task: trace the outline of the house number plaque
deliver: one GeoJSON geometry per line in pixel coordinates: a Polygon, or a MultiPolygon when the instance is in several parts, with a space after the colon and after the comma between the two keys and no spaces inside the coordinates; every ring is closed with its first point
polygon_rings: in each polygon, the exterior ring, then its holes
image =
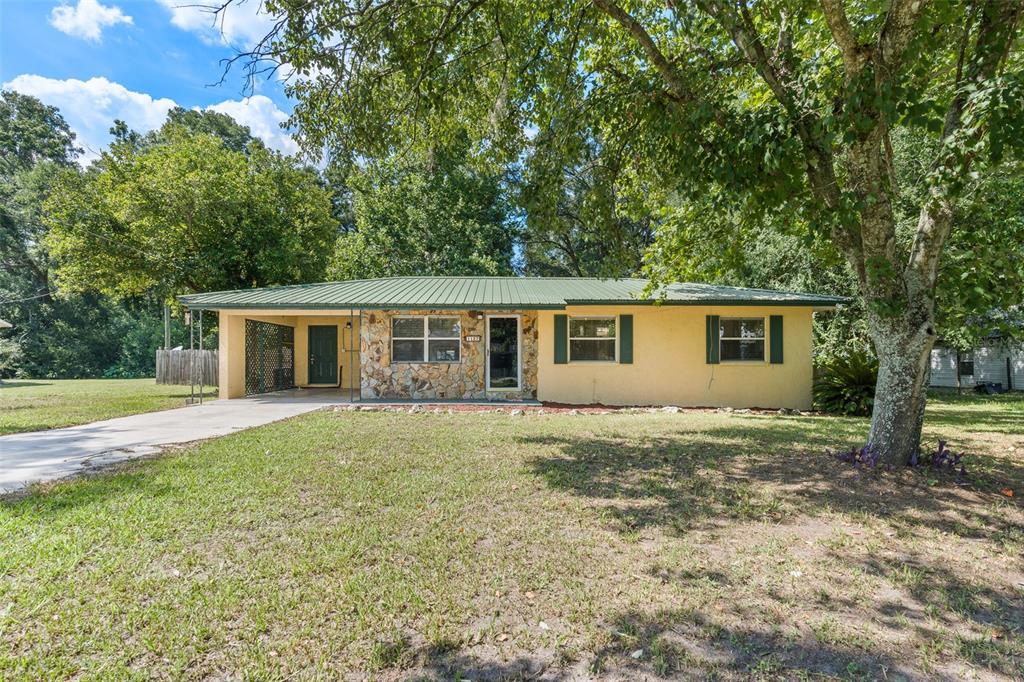
{"type": "Polygon", "coordinates": [[[466,335],[465,337],[465,341],[468,342],[477,342],[481,341],[481,336],[479,335],[466,335]]]}

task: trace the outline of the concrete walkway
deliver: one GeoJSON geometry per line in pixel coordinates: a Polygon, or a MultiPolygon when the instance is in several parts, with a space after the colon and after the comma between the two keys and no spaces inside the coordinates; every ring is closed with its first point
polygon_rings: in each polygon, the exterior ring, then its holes
{"type": "Polygon", "coordinates": [[[221,401],[215,400],[199,405],[123,417],[66,428],[14,434],[0,437],[0,494],[16,491],[31,483],[57,479],[83,472],[91,468],[156,452],[163,446],[220,436],[345,402],[348,394],[320,389],[286,391],[253,398],[221,401]]]}

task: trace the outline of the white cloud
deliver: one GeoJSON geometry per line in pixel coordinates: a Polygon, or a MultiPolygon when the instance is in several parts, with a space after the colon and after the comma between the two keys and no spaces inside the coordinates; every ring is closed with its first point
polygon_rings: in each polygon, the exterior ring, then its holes
{"type": "MultiPolygon", "coordinates": [[[[57,107],[77,136],[77,143],[86,150],[79,162],[87,164],[99,156],[100,151],[110,143],[109,129],[115,119],[124,120],[131,129],[144,133],[159,127],[165,120],[168,111],[177,104],[174,100],[167,98],[154,98],[147,94],[129,90],[122,85],[100,77],[85,81],[74,79],[59,80],[25,73],[5,83],[1,87],[37,97],[45,103],[57,107]]],[[[292,155],[298,151],[298,146],[292,137],[278,126],[289,117],[266,96],[258,95],[240,101],[228,100],[205,108],[230,115],[240,123],[249,126],[253,135],[261,139],[270,147],[292,155]]]]}
{"type": "Polygon", "coordinates": [[[264,11],[262,0],[236,0],[219,13],[214,13],[212,4],[203,0],[157,0],[171,12],[171,23],[180,29],[196,33],[207,44],[226,44],[236,46],[251,47],[268,34],[274,23],[274,19],[264,11]]]}
{"type": "Polygon", "coordinates": [[[261,139],[270,147],[288,154],[296,154],[299,150],[297,143],[280,125],[288,118],[288,114],[279,109],[271,99],[263,95],[256,95],[240,100],[229,100],[207,107],[208,109],[229,115],[241,124],[249,127],[253,135],[261,139]]]}
{"type": "Polygon", "coordinates": [[[167,98],[154,99],[148,94],[131,91],[118,83],[97,76],[86,81],[75,79],[60,80],[25,73],[4,84],[3,88],[34,96],[49,105],[56,106],[78,136],[78,143],[85,148],[85,154],[81,161],[86,164],[99,156],[100,150],[110,142],[109,130],[115,118],[123,120],[134,130],[145,132],[160,126],[164,120],[169,109],[175,106],[175,102],[167,98]]]}
{"type": "Polygon", "coordinates": [[[132,24],[133,20],[131,16],[127,15],[117,6],[106,6],[101,4],[96,0],[79,0],[77,5],[73,6],[63,3],[54,8],[51,12],[49,21],[55,28],[68,35],[96,42],[101,39],[103,28],[121,23],[132,24]]]}

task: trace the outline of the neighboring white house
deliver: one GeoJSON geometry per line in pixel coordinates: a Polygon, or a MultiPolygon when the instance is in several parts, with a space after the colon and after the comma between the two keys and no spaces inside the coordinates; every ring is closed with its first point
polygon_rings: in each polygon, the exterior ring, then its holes
{"type": "Polygon", "coordinates": [[[975,350],[960,353],[958,366],[957,352],[953,349],[945,347],[937,347],[932,350],[930,383],[932,387],[955,387],[971,388],[980,383],[992,383],[1001,384],[1004,389],[1024,390],[1024,345],[1016,345],[993,339],[975,350]]]}
{"type": "Polygon", "coordinates": [[[14,327],[10,323],[2,319],[0,319],[0,329],[10,328],[14,327]]]}

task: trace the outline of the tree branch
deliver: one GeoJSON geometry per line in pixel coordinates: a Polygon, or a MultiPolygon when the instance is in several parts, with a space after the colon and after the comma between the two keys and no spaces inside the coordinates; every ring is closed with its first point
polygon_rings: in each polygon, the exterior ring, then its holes
{"type": "MultiPolygon", "coordinates": [[[[983,134],[980,124],[972,128],[964,128],[964,112],[969,104],[969,95],[986,81],[996,77],[1007,59],[1009,48],[1016,36],[1024,9],[1022,0],[987,0],[983,3],[973,52],[967,60],[965,70],[958,65],[954,96],[949,105],[944,122],[943,143],[933,167],[933,181],[926,204],[922,208],[907,267],[908,285],[923,288],[930,292],[934,290],[942,248],[951,229],[955,198],[949,177],[963,177],[968,172],[975,158],[975,152],[958,153],[962,146],[983,134]]],[[[974,16],[972,11],[965,19],[965,31],[969,32],[974,16]]]]}
{"type": "Polygon", "coordinates": [[[593,4],[604,12],[632,34],[669,88],[672,95],[681,102],[691,102],[696,99],[692,92],[685,85],[672,65],[643,26],[631,15],[616,4],[611,0],[592,0],[593,4]]]}
{"type": "Polygon", "coordinates": [[[880,66],[887,70],[890,74],[894,74],[898,69],[904,53],[914,34],[914,28],[926,3],[921,0],[892,0],[878,39],[877,58],[880,66]]]}
{"type": "Polygon", "coordinates": [[[839,47],[846,71],[846,81],[851,81],[862,69],[868,58],[868,54],[863,45],[858,41],[850,24],[841,0],[820,0],[824,17],[836,44],[839,47]]]}
{"type": "MultiPolygon", "coordinates": [[[[793,127],[801,141],[806,162],[805,169],[813,195],[830,209],[835,210],[841,206],[841,196],[835,175],[834,162],[830,146],[822,137],[823,127],[819,125],[819,116],[812,106],[802,107],[798,92],[783,79],[782,74],[769,55],[744,4],[740,3],[740,12],[727,0],[698,0],[698,5],[724,28],[742,54],[749,60],[790,117],[793,127]]],[[[847,226],[841,226],[836,234],[843,244],[854,248],[858,240],[856,235],[850,232],[847,226]]]]}

